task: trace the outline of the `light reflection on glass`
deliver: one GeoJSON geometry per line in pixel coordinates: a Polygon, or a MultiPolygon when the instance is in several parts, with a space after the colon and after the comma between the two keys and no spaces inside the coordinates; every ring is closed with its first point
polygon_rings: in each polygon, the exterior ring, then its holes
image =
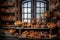
{"type": "Polygon", "coordinates": [[[24,3],[24,7],[27,7],[27,3],[24,3]]]}
{"type": "Polygon", "coordinates": [[[24,13],[27,13],[27,8],[24,8],[24,13]]]}
{"type": "Polygon", "coordinates": [[[28,2],[28,7],[31,7],[31,2],[28,2]]]}
{"type": "Polygon", "coordinates": [[[31,14],[28,14],[28,18],[31,18],[31,14]]]}
{"type": "Polygon", "coordinates": [[[41,7],[44,7],[44,3],[41,2],[41,7]]]}
{"type": "Polygon", "coordinates": [[[37,13],[40,13],[40,10],[42,9],[38,8],[37,7],[37,11],[36,9],[37,13]]]}
{"type": "Polygon", "coordinates": [[[41,13],[44,13],[44,8],[41,8],[41,13]]]}
{"type": "Polygon", "coordinates": [[[31,8],[28,8],[28,13],[31,13],[31,8]]]}

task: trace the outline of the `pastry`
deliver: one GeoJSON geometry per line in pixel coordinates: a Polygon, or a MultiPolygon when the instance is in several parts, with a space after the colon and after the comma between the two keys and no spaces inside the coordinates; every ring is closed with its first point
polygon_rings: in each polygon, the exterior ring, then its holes
{"type": "Polygon", "coordinates": [[[18,20],[14,23],[15,24],[13,25],[22,26],[22,22],[19,20],[18,20]]]}
{"type": "Polygon", "coordinates": [[[45,12],[44,15],[45,17],[49,17],[50,16],[49,12],[45,12]]]}
{"type": "Polygon", "coordinates": [[[36,23],[36,20],[34,19],[30,19],[30,23],[33,25],[37,24],[36,23]]]}
{"type": "Polygon", "coordinates": [[[52,22],[48,22],[50,23],[47,23],[47,27],[50,28],[55,28],[56,26],[56,24],[52,22]]]}

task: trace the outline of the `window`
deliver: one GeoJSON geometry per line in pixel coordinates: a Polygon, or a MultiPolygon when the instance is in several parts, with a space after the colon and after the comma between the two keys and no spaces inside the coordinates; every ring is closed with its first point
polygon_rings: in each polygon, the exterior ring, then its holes
{"type": "Polygon", "coordinates": [[[46,13],[46,2],[41,1],[37,1],[36,4],[36,19],[38,20],[40,16],[42,17],[42,21],[45,22],[45,17],[43,16],[44,14],[45,11],[46,13]]]}
{"type": "Polygon", "coordinates": [[[25,1],[27,2],[22,2],[22,22],[27,21],[25,22],[30,22],[31,16],[31,1],[25,1]]]}
{"type": "Polygon", "coordinates": [[[37,20],[39,20],[37,19],[41,16],[43,18],[42,21],[45,21],[45,17],[43,15],[45,11],[46,13],[47,7],[47,3],[49,2],[42,0],[24,0],[26,1],[22,1],[22,22],[26,21],[26,22],[30,23],[30,19],[33,18],[37,20]]]}

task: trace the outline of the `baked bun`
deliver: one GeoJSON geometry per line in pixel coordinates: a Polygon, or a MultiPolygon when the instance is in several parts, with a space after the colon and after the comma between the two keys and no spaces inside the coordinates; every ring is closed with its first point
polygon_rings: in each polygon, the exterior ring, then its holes
{"type": "Polygon", "coordinates": [[[47,23],[47,27],[50,28],[55,28],[56,26],[56,24],[52,22],[48,22],[50,23],[47,23]]]}
{"type": "Polygon", "coordinates": [[[22,25],[22,22],[18,20],[18,21],[15,22],[14,25],[22,25]]]}

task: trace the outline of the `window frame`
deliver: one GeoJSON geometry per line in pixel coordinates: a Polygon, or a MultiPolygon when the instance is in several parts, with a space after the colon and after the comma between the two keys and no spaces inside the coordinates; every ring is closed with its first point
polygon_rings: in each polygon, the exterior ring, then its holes
{"type": "MultiPolygon", "coordinates": [[[[36,13],[36,2],[42,2],[47,5],[47,7],[45,7],[46,8],[46,12],[49,9],[49,6],[48,3],[49,3],[49,1],[46,1],[46,3],[44,3],[43,1],[36,1],[36,0],[34,0],[33,1],[31,0],[31,3],[32,5],[31,5],[31,18],[36,19],[36,15],[37,13],[36,13]],[[35,15],[33,16],[33,15],[35,15]]],[[[27,2],[30,2],[30,1],[27,1],[27,2]]],[[[40,8],[39,6],[38,8],[40,8]]],[[[43,6],[42,8],[44,8],[43,6]]],[[[23,2],[23,1],[22,2],[23,2]]],[[[45,5],[44,6],[45,6],[45,5]]],[[[45,9],[44,9],[45,10],[45,9]]],[[[40,13],[39,14],[40,14],[40,13]]],[[[45,20],[45,19],[44,20],[45,20]]]]}

